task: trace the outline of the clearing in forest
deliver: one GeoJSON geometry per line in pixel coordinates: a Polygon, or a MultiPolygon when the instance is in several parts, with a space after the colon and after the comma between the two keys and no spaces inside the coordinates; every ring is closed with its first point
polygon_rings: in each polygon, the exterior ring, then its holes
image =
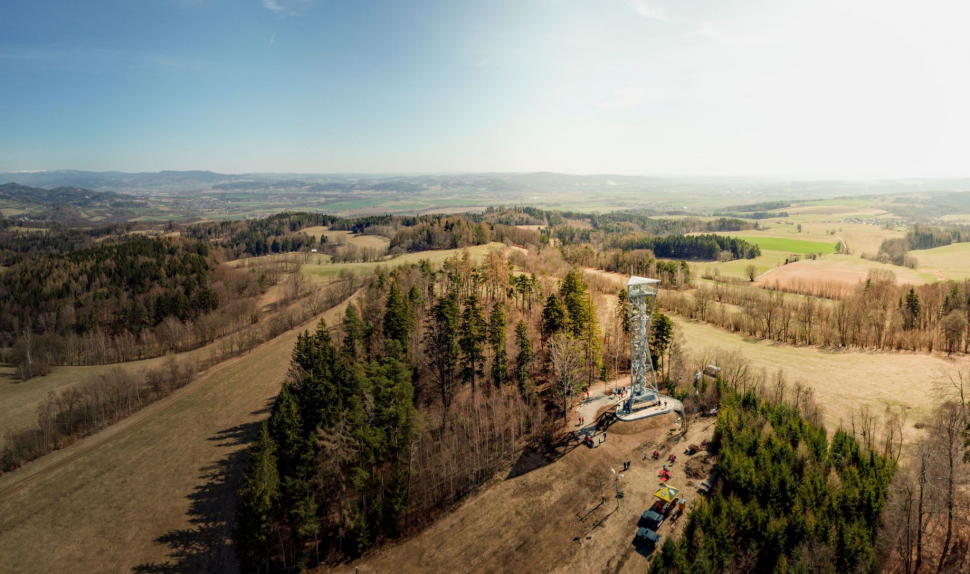
{"type": "MultiPolygon", "coordinates": [[[[508,471],[491,480],[452,511],[415,537],[368,552],[361,560],[333,568],[332,572],[352,572],[358,569],[361,574],[402,571],[407,572],[644,572],[650,561],[633,544],[637,520],[655,501],[653,495],[661,485],[658,475],[669,454],[677,455],[677,462],[667,467],[672,471],[671,485],[682,489],[689,506],[698,499],[697,486],[706,477],[688,478],[683,471],[690,457],[684,454],[686,447],[712,437],[714,419],[697,419],[681,437],[676,415],[670,414],[654,418],[649,429],[622,427],[637,423],[615,423],[606,430],[606,442],[598,443],[601,432],[593,436],[596,447],[591,449],[574,440],[557,445],[548,456],[526,449],[508,471]],[[624,475],[619,484],[624,496],[616,502],[612,470],[624,475]],[[649,456],[656,449],[663,455],[656,461],[649,456]],[[623,472],[623,461],[631,461],[631,468],[623,472]]],[[[613,382],[594,387],[589,401],[606,406],[611,402],[602,394],[613,382]]],[[[665,538],[677,535],[685,522],[682,518],[680,525],[662,524],[658,532],[665,538]]],[[[578,420],[570,420],[565,430],[579,430],[578,420]]],[[[694,455],[698,463],[708,455],[702,452],[694,455]]],[[[587,416],[587,427],[592,427],[592,417],[587,416]]]]}

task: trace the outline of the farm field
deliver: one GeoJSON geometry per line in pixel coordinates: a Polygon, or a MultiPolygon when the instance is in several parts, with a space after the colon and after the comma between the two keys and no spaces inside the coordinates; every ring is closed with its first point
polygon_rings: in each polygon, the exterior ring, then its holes
{"type": "MultiPolygon", "coordinates": [[[[313,262],[307,264],[302,267],[303,272],[315,279],[326,279],[338,274],[343,270],[347,270],[359,273],[369,273],[381,266],[392,266],[415,263],[426,260],[434,264],[439,264],[456,254],[462,253],[465,249],[427,251],[407,253],[399,256],[374,262],[344,263],[337,264],[326,262],[317,263],[313,262]]],[[[506,244],[494,242],[484,245],[474,246],[467,249],[475,261],[479,262],[490,249],[507,249],[506,244]]]]}
{"type": "Polygon", "coordinates": [[[962,280],[970,278],[970,243],[957,243],[932,249],[910,251],[909,253],[917,259],[920,272],[932,274],[942,279],[962,280]]]}
{"type": "MultiPolygon", "coordinates": [[[[87,383],[99,375],[120,367],[129,372],[137,373],[144,369],[161,366],[170,357],[162,356],[148,359],[103,365],[81,366],[57,366],[47,375],[33,378],[25,382],[16,378],[14,367],[7,365],[0,366],[0,411],[5,415],[0,421],[0,448],[6,442],[6,432],[20,430],[30,426],[36,421],[36,408],[50,392],[59,392],[73,386],[87,383]]],[[[206,346],[182,353],[177,354],[178,360],[200,360],[218,350],[219,340],[206,346]]]]}
{"type": "Polygon", "coordinates": [[[319,239],[322,236],[326,236],[330,242],[342,243],[359,247],[382,248],[386,248],[390,244],[390,240],[384,236],[376,235],[356,235],[349,231],[343,230],[331,230],[324,226],[314,226],[303,229],[302,232],[308,235],[319,239]]]}
{"type": "Polygon", "coordinates": [[[865,281],[871,269],[878,269],[892,272],[896,277],[896,284],[918,285],[936,281],[936,277],[931,274],[903,267],[864,260],[850,255],[840,255],[834,254],[817,260],[803,260],[779,267],[759,277],[753,284],[760,287],[788,284],[794,282],[817,281],[835,281],[854,285],[865,281]]]}
{"type": "Polygon", "coordinates": [[[970,367],[970,357],[963,356],[946,359],[946,355],[826,349],[785,345],[741,336],[710,325],[672,316],[676,329],[691,352],[702,353],[719,349],[728,352],[740,351],[756,369],[765,368],[770,375],[782,369],[790,382],[800,381],[815,390],[816,398],[822,406],[825,423],[830,433],[842,423],[848,424],[852,412],[867,404],[875,414],[881,414],[889,406],[902,406],[907,414],[907,443],[915,438],[913,424],[924,419],[939,402],[938,385],[946,372],[970,367]]]}
{"type": "Polygon", "coordinates": [[[791,254],[786,252],[767,251],[763,251],[759,257],[752,259],[741,259],[724,262],[699,262],[694,264],[694,268],[700,271],[696,276],[700,276],[708,270],[716,270],[718,274],[731,277],[742,278],[747,278],[745,270],[748,265],[755,265],[758,275],[762,274],[774,269],[779,266],[784,264],[791,254]]]}
{"type": "MultiPolygon", "coordinates": [[[[0,548],[5,572],[56,572],[79,571],[118,572],[235,571],[235,565],[228,539],[242,454],[259,421],[266,417],[269,406],[289,368],[288,358],[298,333],[316,323],[316,319],[261,346],[250,353],[219,364],[191,384],[104,431],[0,477],[0,548]]],[[[343,314],[345,303],[323,314],[331,324],[343,314]]]]}
{"type": "Polygon", "coordinates": [[[761,234],[738,233],[736,234],[726,234],[758,245],[764,251],[770,251],[783,252],[789,254],[802,254],[815,253],[830,254],[835,252],[838,239],[834,238],[829,241],[822,241],[798,239],[783,237],[761,235],[761,234]]]}

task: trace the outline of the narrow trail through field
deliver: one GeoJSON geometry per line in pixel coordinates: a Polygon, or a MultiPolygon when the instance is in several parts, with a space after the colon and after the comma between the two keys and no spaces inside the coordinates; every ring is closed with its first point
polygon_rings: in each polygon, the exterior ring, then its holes
{"type": "MultiPolygon", "coordinates": [[[[0,551],[3,572],[231,572],[236,569],[229,540],[235,497],[246,447],[258,425],[268,414],[269,407],[288,371],[291,351],[298,333],[315,325],[319,317],[244,354],[215,366],[191,384],[106,430],[0,478],[0,551]]],[[[322,315],[332,325],[344,311],[346,302],[322,315]]]]}

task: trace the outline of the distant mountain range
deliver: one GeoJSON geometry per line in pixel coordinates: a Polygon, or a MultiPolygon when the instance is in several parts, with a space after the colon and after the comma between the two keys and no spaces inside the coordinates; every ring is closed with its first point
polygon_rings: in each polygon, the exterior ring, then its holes
{"type": "Polygon", "coordinates": [[[615,175],[575,175],[546,172],[524,173],[481,173],[414,175],[408,174],[308,174],[274,173],[222,174],[209,171],[170,171],[130,173],[116,171],[98,172],[70,170],[0,173],[0,182],[12,182],[38,188],[84,188],[96,191],[128,192],[138,195],[196,193],[211,190],[221,192],[290,191],[348,193],[359,191],[392,192],[406,194],[428,191],[483,192],[504,193],[607,189],[700,189],[731,194],[742,191],[798,196],[823,196],[877,194],[929,191],[970,191],[970,178],[941,179],[788,181],[779,179],[739,178],[667,178],[615,175]]]}
{"type": "Polygon", "coordinates": [[[116,201],[135,199],[131,196],[114,192],[94,191],[82,188],[66,186],[48,189],[27,186],[16,183],[0,184],[0,200],[15,201],[34,204],[65,204],[79,206],[108,203],[116,201]]]}
{"type": "Polygon", "coordinates": [[[116,190],[138,192],[163,191],[199,191],[208,189],[226,191],[287,190],[302,190],[310,192],[349,192],[363,190],[415,193],[427,190],[482,190],[500,192],[527,190],[551,190],[599,187],[655,186],[665,181],[659,178],[638,176],[600,175],[572,175],[544,172],[520,174],[514,173],[451,174],[441,175],[327,174],[279,174],[261,173],[239,174],[221,174],[209,171],[170,171],[135,173],[56,170],[48,171],[0,173],[0,181],[9,181],[31,186],[50,188],[70,186],[98,190],[116,190]]]}

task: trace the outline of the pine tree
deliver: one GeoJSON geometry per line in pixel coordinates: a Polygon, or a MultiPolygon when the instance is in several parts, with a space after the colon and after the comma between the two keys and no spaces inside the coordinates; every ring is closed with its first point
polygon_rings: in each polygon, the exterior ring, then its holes
{"type": "Polygon", "coordinates": [[[650,334],[649,345],[651,356],[656,372],[660,373],[664,381],[669,373],[669,367],[667,364],[668,355],[671,344],[673,340],[673,323],[667,316],[661,313],[654,314],[650,334]]]}
{"type": "Polygon", "coordinates": [[[506,346],[506,319],[502,303],[496,303],[489,318],[488,331],[488,338],[491,348],[493,356],[492,367],[492,378],[497,387],[501,387],[506,381],[508,369],[508,362],[506,346]]]}
{"type": "Polygon", "coordinates": [[[389,339],[398,341],[403,349],[407,349],[414,326],[414,319],[408,299],[401,290],[395,280],[391,285],[386,305],[386,310],[384,318],[384,336],[389,339]]]}
{"type": "Polygon", "coordinates": [[[567,310],[561,299],[555,294],[550,294],[547,299],[542,314],[542,335],[544,341],[556,334],[569,328],[569,318],[567,310]]]}
{"type": "Polygon", "coordinates": [[[921,306],[918,294],[916,293],[914,288],[911,288],[905,299],[906,318],[905,325],[906,329],[911,329],[917,326],[921,313],[921,306]]]}
{"type": "Polygon", "coordinates": [[[434,306],[428,320],[428,326],[426,334],[426,353],[432,367],[432,371],[437,379],[442,399],[442,403],[445,408],[450,404],[460,352],[458,341],[458,336],[460,324],[460,313],[456,296],[453,292],[441,297],[434,306]]]}
{"type": "Polygon", "coordinates": [[[297,401],[290,384],[285,383],[276,398],[268,423],[268,427],[270,435],[277,448],[276,452],[278,461],[279,474],[284,477],[290,477],[297,476],[298,470],[309,461],[308,444],[306,439],[297,401]]]}
{"type": "Polygon", "coordinates": [[[483,376],[484,350],[484,345],[487,335],[487,326],[482,309],[475,294],[471,294],[467,299],[465,309],[462,316],[461,333],[459,340],[464,365],[461,374],[463,380],[471,384],[472,392],[475,392],[477,379],[483,376]]]}
{"type": "Polygon", "coordinates": [[[356,306],[352,303],[349,303],[345,311],[345,316],[343,324],[345,333],[343,347],[342,351],[349,356],[355,358],[359,358],[363,349],[365,333],[365,329],[356,306]]]}
{"type": "Polygon", "coordinates": [[[569,330],[574,338],[583,339],[587,334],[595,320],[595,316],[588,295],[588,290],[580,272],[576,269],[572,269],[566,275],[561,283],[559,297],[565,305],[569,319],[569,330]]]}
{"type": "Polygon", "coordinates": [[[241,489],[238,494],[239,499],[236,511],[236,525],[233,534],[234,545],[240,557],[240,563],[254,572],[267,565],[272,553],[271,549],[274,545],[274,534],[280,496],[275,447],[269,433],[268,426],[264,423],[260,428],[255,441],[249,450],[249,458],[241,489]]]}

